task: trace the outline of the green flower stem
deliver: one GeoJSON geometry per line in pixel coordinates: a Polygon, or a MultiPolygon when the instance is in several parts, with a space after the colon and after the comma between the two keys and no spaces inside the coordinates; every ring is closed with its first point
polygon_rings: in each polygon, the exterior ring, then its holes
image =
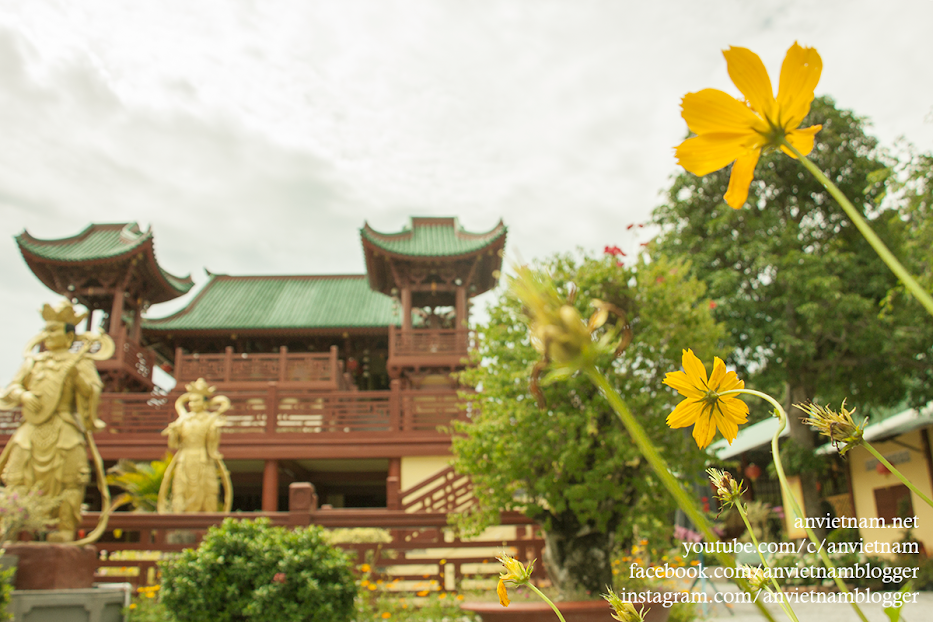
{"type": "Polygon", "coordinates": [[[862,440],[862,445],[876,458],[893,474],[899,479],[912,491],[922,499],[930,506],[933,507],[933,502],[929,497],[924,494],[913,484],[879,452],[867,441],[862,440]]]}
{"type": "MultiPolygon", "coordinates": [[[[714,532],[709,520],[698,506],[696,501],[673,475],[664,460],[642,427],[614,388],[594,365],[590,365],[582,369],[591,381],[603,394],[617,414],[643,456],[680,507],[709,542],[719,541],[719,536],[714,532]]],[[[724,567],[735,567],[735,557],[726,553],[715,554],[724,567]]],[[[756,599],[755,604],[762,615],[771,622],[775,622],[774,618],[764,605],[756,599]]],[[[743,579],[735,579],[736,584],[745,592],[752,594],[747,581],[743,579]]]]}
{"type": "Polygon", "coordinates": [[[561,613],[555,604],[542,592],[532,584],[530,582],[526,584],[532,590],[544,601],[552,608],[557,615],[561,622],[565,622],[565,620],[561,613]]]}
{"type": "MultiPolygon", "coordinates": [[[[771,568],[761,551],[759,544],[742,503],[738,501],[735,506],[741,517],[747,529],[752,542],[764,567],[771,568]]],[[[779,602],[781,607],[790,618],[795,622],[800,622],[792,608],[788,599],[782,597],[779,602]]],[[[776,593],[783,594],[783,592],[775,577],[773,575],[770,579],[775,589],[776,593]]]]}
{"type": "Polygon", "coordinates": [[[884,262],[905,286],[912,295],[933,315],[933,299],[895,257],[881,240],[874,232],[858,211],[832,181],[828,179],[822,171],[785,139],[781,138],[781,144],[794,154],[800,161],[829,192],[837,201],[856,227],[884,262]]]}
{"type": "MultiPolygon", "coordinates": [[[[806,518],[797,502],[787,480],[780,457],[778,441],[782,432],[787,424],[787,416],[782,406],[771,396],[755,390],[747,389],[736,389],[719,394],[722,396],[736,394],[746,394],[755,396],[765,400],[773,406],[780,423],[771,441],[773,459],[781,486],[784,491],[793,511],[798,517],[806,518]]],[[[810,540],[818,549],[818,555],[828,569],[834,569],[835,567],[821,543],[811,528],[807,527],[804,520],[805,530],[810,540]]],[[[850,604],[863,622],[869,622],[854,599],[850,604]]],[[[848,593],[848,589],[842,579],[837,576],[833,580],[841,592],[848,593]]]]}

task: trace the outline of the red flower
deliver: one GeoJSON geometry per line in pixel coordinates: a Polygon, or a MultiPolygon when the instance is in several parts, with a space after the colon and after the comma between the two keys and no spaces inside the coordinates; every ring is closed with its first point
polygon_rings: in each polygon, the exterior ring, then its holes
{"type": "Polygon", "coordinates": [[[286,582],[286,574],[282,572],[280,572],[275,574],[272,580],[274,583],[278,583],[283,584],[286,582]]]}
{"type": "Polygon", "coordinates": [[[710,301],[709,303],[709,307],[710,309],[714,309],[718,306],[716,302],[714,301],[710,301]]]}
{"type": "Polygon", "coordinates": [[[619,247],[614,245],[610,246],[606,245],[604,249],[604,253],[609,255],[616,256],[620,255],[625,257],[626,255],[619,247]]]}

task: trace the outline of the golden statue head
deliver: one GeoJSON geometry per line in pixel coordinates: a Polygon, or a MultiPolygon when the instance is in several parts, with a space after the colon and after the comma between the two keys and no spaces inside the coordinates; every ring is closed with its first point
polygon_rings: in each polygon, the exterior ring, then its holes
{"type": "Polygon", "coordinates": [[[75,325],[87,317],[87,313],[77,314],[71,302],[67,300],[61,300],[54,307],[46,303],[41,310],[41,314],[46,323],[42,336],[42,340],[46,349],[54,351],[68,349],[74,340],[75,325]]]}
{"type": "Polygon", "coordinates": [[[187,393],[186,397],[190,407],[193,411],[198,412],[203,411],[205,407],[205,403],[209,401],[213,396],[215,392],[215,387],[210,386],[202,377],[196,381],[185,385],[187,393]]]}

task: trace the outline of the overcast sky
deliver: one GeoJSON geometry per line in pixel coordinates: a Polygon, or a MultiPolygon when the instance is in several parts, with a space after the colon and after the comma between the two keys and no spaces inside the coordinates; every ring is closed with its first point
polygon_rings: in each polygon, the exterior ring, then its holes
{"type": "MultiPolygon", "coordinates": [[[[646,220],[676,168],[672,148],[686,136],[678,105],[684,93],[712,86],[734,93],[720,50],[732,45],[748,47],[760,54],[776,82],[783,54],[794,41],[818,48],[825,65],[818,90],[873,121],[873,133],[887,146],[902,136],[924,152],[933,145],[933,81],[931,77],[933,2],[887,0],[760,1],[416,0],[80,2],[0,1],[0,318],[5,328],[0,354],[0,383],[6,383],[20,362],[23,344],[41,328],[40,306],[56,297],[29,272],[12,238],[25,229],[38,238],[69,237],[93,222],[136,222],[154,229],[157,257],[166,270],[205,283],[204,268],[226,274],[361,273],[364,268],[358,230],[366,220],[379,231],[398,231],[411,215],[451,215],[471,230],[489,230],[502,218],[509,227],[507,253],[529,259],[583,246],[594,250],[613,243],[633,253],[640,242],[626,226],[646,220]]],[[[149,316],[160,317],[180,305],[153,307],[149,316]]]]}

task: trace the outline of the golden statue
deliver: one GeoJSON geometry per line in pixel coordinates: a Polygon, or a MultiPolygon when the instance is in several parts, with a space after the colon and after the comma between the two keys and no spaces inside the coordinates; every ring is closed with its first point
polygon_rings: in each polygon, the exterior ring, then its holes
{"type": "MultiPolygon", "coordinates": [[[[47,304],[41,309],[46,328],[30,341],[24,352],[24,363],[11,382],[0,394],[0,411],[22,407],[22,422],[0,455],[0,477],[6,486],[24,494],[36,489],[56,500],[48,517],[58,525],[46,536],[49,542],[70,542],[74,540],[86,487],[90,480],[90,469],[87,454],[89,445],[95,458],[99,484],[102,479],[102,467],[91,433],[106,426],[97,417],[98,402],[103,386],[93,361],[109,359],[115,347],[109,336],[87,333],[81,336],[82,347],[75,352],[71,351],[75,338],[75,327],[87,314],[77,315],[71,303],[65,300],[53,307],[47,304]],[[45,349],[37,353],[32,351],[40,342],[45,349]],[[95,343],[100,347],[92,352],[95,343]]],[[[105,506],[109,504],[109,495],[105,495],[105,506]]],[[[100,524],[94,533],[102,530],[100,524]]]]}
{"type": "Polygon", "coordinates": [[[158,512],[163,513],[168,511],[168,492],[171,487],[171,511],[175,513],[196,512],[217,512],[219,497],[218,472],[223,480],[225,492],[224,511],[229,512],[232,505],[232,486],[229,473],[224,464],[219,449],[220,433],[225,421],[223,414],[230,408],[230,400],[224,396],[214,396],[215,388],[209,386],[202,377],[195,382],[185,386],[187,392],[176,400],[175,407],[179,417],[161,433],[168,436],[169,447],[178,451],[167,468],[160,489],[158,501],[158,512]]]}

